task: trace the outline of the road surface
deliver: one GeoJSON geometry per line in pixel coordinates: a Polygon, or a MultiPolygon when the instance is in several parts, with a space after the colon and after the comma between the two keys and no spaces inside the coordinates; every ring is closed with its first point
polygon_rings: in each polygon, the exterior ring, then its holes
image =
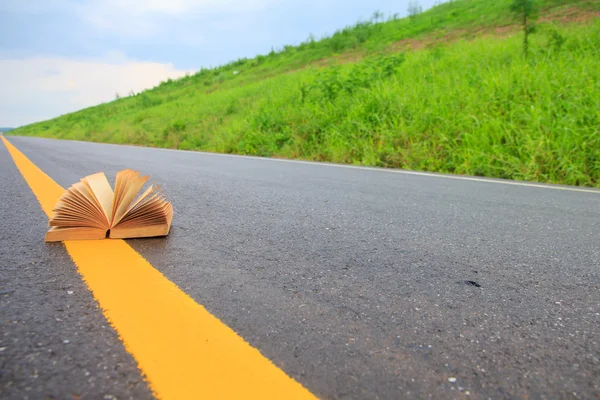
{"type": "MultiPolygon", "coordinates": [[[[87,174],[104,171],[112,182],[118,169],[133,168],[161,183],[176,212],[169,237],[126,241],[165,276],[313,394],[326,399],[471,398],[600,398],[600,191],[561,187],[515,185],[499,180],[458,179],[449,177],[286,161],[45,139],[9,137],[9,141],[61,186],[66,188],[87,174]]],[[[0,398],[67,398],[144,399],[153,397],[135,362],[104,317],[62,245],[42,243],[48,220],[4,146],[0,146],[0,398]]]]}

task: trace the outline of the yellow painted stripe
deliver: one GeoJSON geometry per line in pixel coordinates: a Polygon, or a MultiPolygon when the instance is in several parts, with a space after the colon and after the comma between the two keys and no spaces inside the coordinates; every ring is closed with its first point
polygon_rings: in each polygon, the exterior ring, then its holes
{"type": "MultiPolygon", "coordinates": [[[[139,367],[145,375],[155,396],[162,399],[314,399],[313,395],[269,361],[232,330],[187,295],[154,268],[124,241],[115,239],[95,241],[68,241],[64,243],[79,272],[101,307],[105,316],[118,333],[126,348],[138,362],[139,367]]],[[[2,138],[18,168],[48,216],[64,190],[3,137],[2,138]]],[[[44,242],[40,236],[40,246],[44,242]]]]}

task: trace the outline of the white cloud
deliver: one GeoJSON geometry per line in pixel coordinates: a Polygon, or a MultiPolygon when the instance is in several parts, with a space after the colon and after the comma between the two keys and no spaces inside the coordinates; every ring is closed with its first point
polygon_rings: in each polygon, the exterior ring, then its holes
{"type": "Polygon", "coordinates": [[[61,58],[34,58],[19,60],[0,60],[0,122],[0,126],[17,126],[51,118],[114,99],[116,92],[123,96],[132,91],[136,92],[156,86],[160,81],[182,77],[186,72],[193,73],[193,71],[178,70],[170,64],[163,64],[130,60],[121,55],[113,53],[103,60],[77,60],[61,58]]]}

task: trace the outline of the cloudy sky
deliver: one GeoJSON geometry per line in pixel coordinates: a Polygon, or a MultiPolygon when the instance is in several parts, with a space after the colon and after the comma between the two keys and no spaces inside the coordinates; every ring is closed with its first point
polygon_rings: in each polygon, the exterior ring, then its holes
{"type": "MultiPolygon", "coordinates": [[[[407,0],[96,0],[0,0],[0,126],[14,127],[43,120],[113,99],[116,93],[124,94],[152,87],[168,78],[176,78],[204,67],[220,65],[239,58],[268,53],[272,47],[278,48],[285,44],[296,44],[305,40],[311,33],[318,37],[361,19],[368,19],[376,9],[388,14],[406,15],[407,0]]],[[[420,0],[423,9],[430,7],[436,0],[420,0]]]]}

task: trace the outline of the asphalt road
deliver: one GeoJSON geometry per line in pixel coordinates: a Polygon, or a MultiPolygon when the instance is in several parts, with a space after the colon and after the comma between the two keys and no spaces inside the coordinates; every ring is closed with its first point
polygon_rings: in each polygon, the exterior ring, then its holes
{"type": "MultiPolygon", "coordinates": [[[[11,137],[10,141],[60,185],[67,187],[85,175],[104,170],[112,183],[116,171],[125,168],[140,170],[162,184],[176,212],[169,237],[127,241],[156,268],[314,394],[324,399],[473,398],[546,398],[600,398],[600,191],[582,192],[458,179],[324,165],[99,144],[11,137]]],[[[113,329],[107,324],[61,244],[43,244],[47,219],[2,145],[0,161],[0,398],[151,398],[151,394],[113,329]]]]}

